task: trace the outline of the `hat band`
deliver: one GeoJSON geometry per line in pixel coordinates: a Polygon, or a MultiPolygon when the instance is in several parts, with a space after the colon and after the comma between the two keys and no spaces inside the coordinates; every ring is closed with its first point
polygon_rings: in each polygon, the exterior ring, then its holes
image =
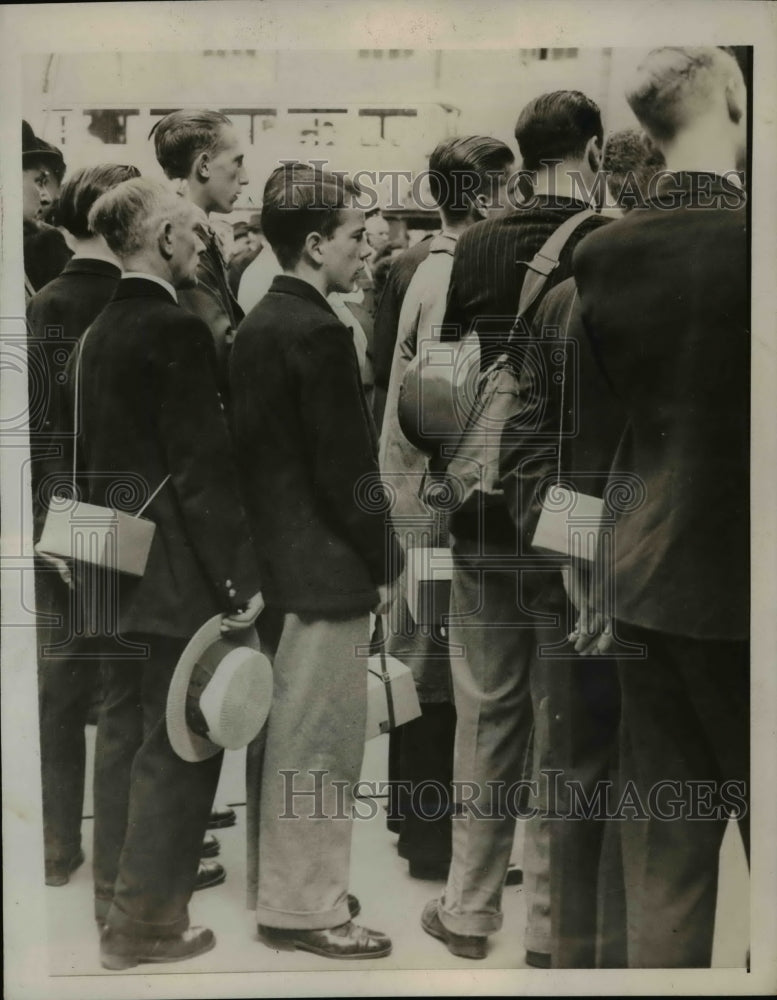
{"type": "Polygon", "coordinates": [[[221,637],[203,650],[198,658],[191,675],[186,697],[185,716],[187,725],[196,735],[207,739],[209,734],[209,727],[200,707],[201,696],[214,675],[221,662],[227,655],[238,647],[239,643],[221,637]]]}

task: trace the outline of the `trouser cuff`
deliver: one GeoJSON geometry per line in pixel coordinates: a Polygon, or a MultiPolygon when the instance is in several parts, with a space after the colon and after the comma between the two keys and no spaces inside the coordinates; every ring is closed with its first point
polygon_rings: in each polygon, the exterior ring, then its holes
{"type": "Polygon", "coordinates": [[[172,922],[151,922],[139,920],[128,915],[113,901],[109,907],[105,919],[107,926],[120,933],[139,938],[170,938],[180,936],[189,926],[189,917],[187,912],[172,922]]]}
{"type": "Polygon", "coordinates": [[[278,928],[299,930],[308,929],[324,929],[338,926],[348,922],[351,918],[346,896],[343,902],[332,908],[320,911],[294,911],[277,909],[257,904],[256,909],[256,919],[258,925],[278,928]]]}
{"type": "Polygon", "coordinates": [[[500,930],[503,920],[503,913],[484,913],[480,912],[452,914],[444,908],[442,901],[438,907],[440,921],[447,930],[454,934],[468,936],[486,936],[500,930]]]}

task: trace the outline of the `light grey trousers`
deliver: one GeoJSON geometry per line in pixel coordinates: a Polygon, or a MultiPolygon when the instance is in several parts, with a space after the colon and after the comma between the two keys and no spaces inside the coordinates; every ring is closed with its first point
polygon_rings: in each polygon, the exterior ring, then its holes
{"type": "Polygon", "coordinates": [[[248,748],[247,770],[249,907],[256,909],[257,924],[280,928],[310,929],[334,927],[349,920],[347,899],[353,819],[353,790],[360,777],[365,743],[367,674],[366,658],[356,652],[365,649],[369,640],[369,620],[366,614],[343,621],[303,620],[295,614],[286,614],[273,665],[274,690],[271,710],[264,731],[248,748]]]}
{"type": "Polygon", "coordinates": [[[532,724],[532,707],[529,682],[535,644],[535,617],[519,606],[519,574],[511,570],[482,569],[463,563],[455,549],[455,565],[452,584],[450,635],[452,676],[457,718],[453,773],[454,786],[468,801],[463,813],[452,821],[452,860],[440,911],[440,920],[450,932],[466,935],[486,935],[498,930],[502,925],[501,898],[513,844],[517,797],[507,794],[522,778],[525,752],[532,724]]]}

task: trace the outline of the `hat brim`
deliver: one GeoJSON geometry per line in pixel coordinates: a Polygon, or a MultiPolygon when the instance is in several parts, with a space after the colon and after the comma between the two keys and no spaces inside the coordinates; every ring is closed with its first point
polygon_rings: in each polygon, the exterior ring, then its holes
{"type": "Polygon", "coordinates": [[[202,625],[186,646],[177,663],[168,692],[166,708],[166,721],[168,738],[173,749],[178,756],[189,762],[199,762],[214,756],[223,750],[222,746],[192,731],[186,720],[186,701],[192,673],[203,651],[214,642],[225,637],[236,639],[236,644],[262,651],[254,626],[232,633],[221,632],[222,614],[217,614],[202,625]]]}
{"type": "Polygon", "coordinates": [[[55,149],[28,149],[22,152],[22,170],[30,169],[37,163],[43,164],[51,169],[57,179],[61,179],[66,169],[64,159],[55,149]]]}

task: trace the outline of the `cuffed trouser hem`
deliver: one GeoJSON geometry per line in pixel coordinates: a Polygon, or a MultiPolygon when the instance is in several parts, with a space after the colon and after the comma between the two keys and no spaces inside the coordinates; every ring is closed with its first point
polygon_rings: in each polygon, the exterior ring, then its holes
{"type": "Polygon", "coordinates": [[[339,926],[351,920],[347,897],[342,903],[331,909],[313,912],[299,912],[275,909],[257,904],[256,909],[256,920],[258,925],[277,928],[297,930],[308,929],[324,929],[339,926]]]}
{"type": "Polygon", "coordinates": [[[457,935],[474,936],[486,936],[500,930],[503,922],[503,917],[501,913],[492,914],[484,913],[453,914],[444,909],[444,900],[438,904],[438,911],[441,922],[448,931],[457,935]]]}
{"type": "Polygon", "coordinates": [[[111,903],[106,916],[105,922],[112,930],[138,938],[170,938],[179,936],[189,928],[189,913],[185,913],[175,921],[166,923],[151,923],[138,920],[129,916],[114,903],[111,903]]]}

